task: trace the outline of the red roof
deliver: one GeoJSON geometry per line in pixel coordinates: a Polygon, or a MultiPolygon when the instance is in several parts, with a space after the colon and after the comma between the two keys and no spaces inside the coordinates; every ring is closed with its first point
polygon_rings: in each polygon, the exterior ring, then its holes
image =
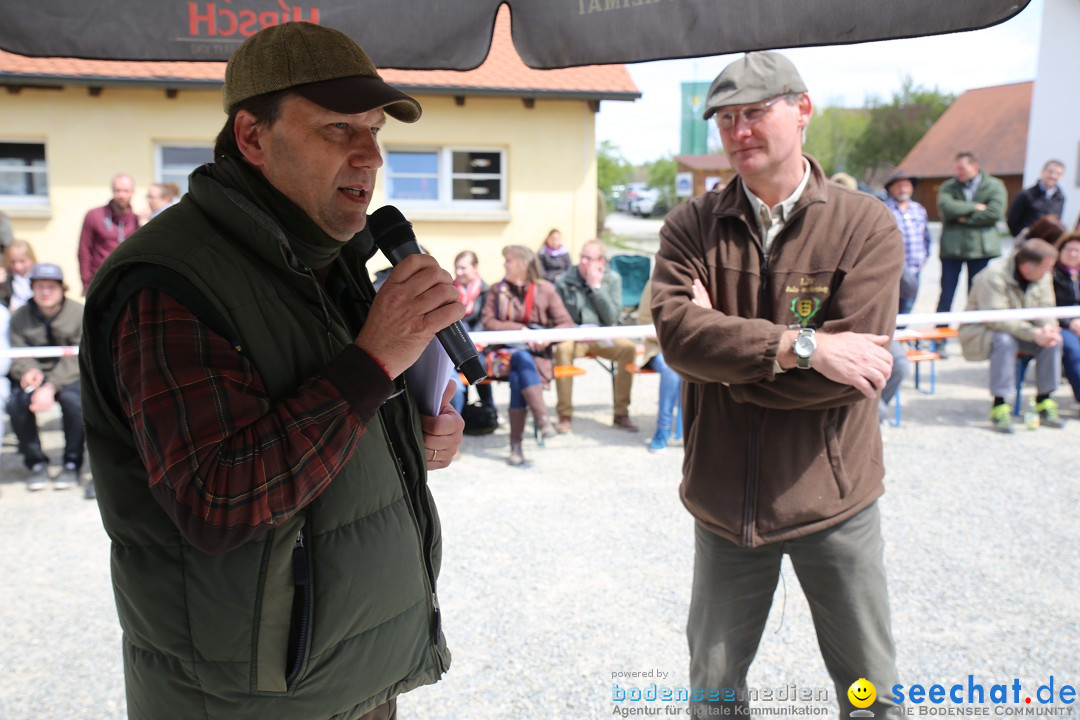
{"type": "Polygon", "coordinates": [[[1022,175],[1024,170],[1033,81],[968,90],[955,100],[901,162],[898,167],[914,176],[927,178],[952,176],[955,171],[955,156],[958,152],[971,151],[980,159],[980,168],[992,175],[1022,175]]]}
{"type": "MultiPolygon", "coordinates": [[[[386,69],[380,72],[386,81],[406,89],[420,89],[445,94],[460,90],[494,94],[535,95],[630,100],[638,98],[640,94],[624,65],[600,65],[551,70],[536,70],[525,65],[514,48],[511,37],[509,10],[503,6],[496,20],[491,50],[484,63],[472,71],[418,71],[386,69]]],[[[224,78],[225,62],[140,62],[27,57],[0,51],[0,84],[41,84],[45,81],[61,80],[83,84],[145,84],[170,86],[191,85],[221,86],[224,78]]]]}

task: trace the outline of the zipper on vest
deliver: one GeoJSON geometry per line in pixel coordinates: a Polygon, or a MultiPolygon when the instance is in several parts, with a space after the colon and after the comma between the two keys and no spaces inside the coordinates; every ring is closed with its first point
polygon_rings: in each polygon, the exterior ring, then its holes
{"type": "MultiPolygon", "coordinates": [[[[431,596],[433,619],[432,635],[433,641],[432,653],[437,667],[442,674],[446,669],[436,648],[441,641],[441,611],[437,600],[436,585],[432,557],[434,529],[434,517],[429,504],[418,496],[423,483],[418,480],[418,493],[414,494],[411,490],[406,476],[401,458],[391,438],[388,428],[387,410],[385,404],[378,411],[388,446],[394,458],[399,475],[399,479],[409,502],[408,504],[420,545],[421,560],[425,571],[425,582],[431,596]],[[425,510],[427,522],[427,531],[421,529],[421,510],[425,510]]],[[[411,404],[406,403],[406,418],[411,428],[412,422],[412,413],[411,404]]],[[[418,457],[423,457],[423,450],[420,448],[418,457]]]]}
{"type": "Polygon", "coordinates": [[[334,351],[334,347],[332,331],[333,321],[329,310],[327,306],[327,297],[326,292],[310,267],[304,266],[301,268],[312,281],[315,287],[317,295],[323,314],[328,342],[328,351],[332,354],[334,351]]]}
{"type": "Polygon", "coordinates": [[[294,581],[294,595],[286,680],[286,684],[289,688],[298,676],[305,660],[307,640],[309,632],[311,605],[310,573],[308,549],[305,544],[305,528],[301,527],[297,534],[292,553],[294,581]]]}

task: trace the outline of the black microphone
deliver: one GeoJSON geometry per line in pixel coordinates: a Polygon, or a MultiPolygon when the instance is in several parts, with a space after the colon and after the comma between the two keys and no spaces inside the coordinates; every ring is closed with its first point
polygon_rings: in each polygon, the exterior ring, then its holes
{"type": "MultiPolygon", "coordinates": [[[[368,224],[377,246],[382,252],[395,266],[410,254],[425,254],[417,241],[411,224],[395,206],[383,206],[368,216],[368,224]]],[[[487,377],[485,366],[479,357],[474,344],[459,320],[435,334],[457,370],[465,376],[470,385],[474,385],[487,377]]]]}

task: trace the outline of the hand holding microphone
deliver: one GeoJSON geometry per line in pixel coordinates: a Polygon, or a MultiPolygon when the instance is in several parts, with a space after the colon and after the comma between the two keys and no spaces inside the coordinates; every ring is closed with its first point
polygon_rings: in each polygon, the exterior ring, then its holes
{"type": "Polygon", "coordinates": [[[471,340],[459,321],[465,314],[450,275],[420,249],[410,224],[395,207],[385,206],[371,215],[369,221],[371,231],[379,248],[396,266],[374,299],[368,319],[354,342],[382,363],[394,378],[413,364],[430,342],[433,336],[437,336],[455,366],[473,384],[487,375],[471,340]]]}

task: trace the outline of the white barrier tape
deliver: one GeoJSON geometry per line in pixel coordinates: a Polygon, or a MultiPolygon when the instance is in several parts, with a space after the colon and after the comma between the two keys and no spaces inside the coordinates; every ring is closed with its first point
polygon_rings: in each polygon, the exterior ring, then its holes
{"type": "Polygon", "coordinates": [[[914,313],[897,315],[897,325],[926,325],[967,324],[991,322],[1003,320],[1059,319],[1080,317],[1080,306],[1063,306],[1059,307],[1032,308],[936,313],[914,313]]]}
{"type": "MultiPolygon", "coordinates": [[[[470,333],[470,337],[479,345],[488,345],[539,341],[547,343],[569,340],[584,341],[601,341],[619,338],[645,339],[657,336],[653,325],[635,325],[633,326],[587,327],[501,331],[481,331],[470,333]]],[[[916,325],[963,324],[991,322],[1000,320],[1055,319],[1080,317],[1080,306],[1055,307],[937,313],[914,313],[897,315],[897,324],[904,326],[916,325]]],[[[29,357],[46,358],[78,355],[78,346],[51,346],[47,347],[27,347],[0,349],[0,358],[22,358],[29,357]]]]}
{"type": "Polygon", "coordinates": [[[5,349],[0,349],[0,358],[46,358],[70,356],[75,356],[79,354],[79,346],[42,346],[40,347],[20,347],[5,349]]]}
{"type": "MultiPolygon", "coordinates": [[[[567,340],[587,341],[620,338],[649,338],[657,336],[653,325],[625,326],[502,331],[482,331],[470,333],[470,337],[479,345],[518,343],[533,341],[556,342],[567,340]]],[[[1055,319],[1080,317],[1080,305],[1059,307],[1029,308],[939,313],[917,313],[901,314],[897,316],[897,326],[983,323],[1004,320],[1043,319],[1055,319]]]]}

